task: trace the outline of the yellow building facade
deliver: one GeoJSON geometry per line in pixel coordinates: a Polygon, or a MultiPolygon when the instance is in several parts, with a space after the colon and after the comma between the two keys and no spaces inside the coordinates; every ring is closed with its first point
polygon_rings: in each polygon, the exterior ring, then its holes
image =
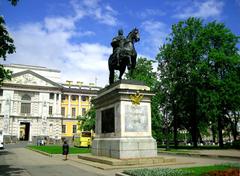
{"type": "Polygon", "coordinates": [[[64,86],[61,97],[61,105],[62,125],[62,138],[72,138],[74,134],[76,134],[80,124],[78,118],[79,117],[83,116],[90,109],[91,105],[91,99],[96,96],[99,89],[98,87],[89,86],[85,86],[73,85],[65,84],[67,85],[62,85],[64,86]]]}

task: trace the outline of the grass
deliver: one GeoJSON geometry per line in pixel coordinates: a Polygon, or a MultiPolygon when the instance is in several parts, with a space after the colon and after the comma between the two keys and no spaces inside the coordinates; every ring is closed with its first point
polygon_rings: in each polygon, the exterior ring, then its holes
{"type": "Polygon", "coordinates": [[[232,168],[236,168],[240,169],[240,164],[236,163],[230,163],[228,164],[224,164],[208,166],[195,167],[185,168],[174,169],[166,168],[153,168],[139,169],[127,170],[123,172],[125,173],[132,176],[201,176],[211,171],[219,171],[228,169],[232,168]]]}
{"type": "Polygon", "coordinates": [[[183,149],[171,149],[167,150],[160,148],[162,149],[158,148],[158,151],[161,152],[165,152],[178,153],[189,153],[190,151],[191,150],[183,149]]]}
{"type": "MultiPolygon", "coordinates": [[[[46,146],[27,146],[27,148],[28,148],[41,151],[51,154],[62,154],[62,146],[54,145],[48,145],[46,146]]],[[[85,148],[79,148],[73,147],[69,147],[69,154],[73,154],[86,153],[90,153],[91,151],[91,149],[85,148]]]]}
{"type": "Polygon", "coordinates": [[[188,171],[192,173],[192,175],[197,176],[201,176],[202,174],[207,173],[211,171],[219,171],[228,169],[233,168],[240,168],[240,167],[239,163],[237,167],[237,164],[233,165],[229,164],[223,164],[219,165],[205,166],[200,167],[184,168],[179,169],[183,171],[188,171]]]}

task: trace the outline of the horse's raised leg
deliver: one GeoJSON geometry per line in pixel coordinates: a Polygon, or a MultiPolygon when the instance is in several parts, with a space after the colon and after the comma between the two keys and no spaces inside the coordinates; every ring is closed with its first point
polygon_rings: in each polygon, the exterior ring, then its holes
{"type": "Polygon", "coordinates": [[[109,69],[110,73],[109,78],[109,84],[112,85],[110,84],[114,83],[114,69],[109,69]]]}

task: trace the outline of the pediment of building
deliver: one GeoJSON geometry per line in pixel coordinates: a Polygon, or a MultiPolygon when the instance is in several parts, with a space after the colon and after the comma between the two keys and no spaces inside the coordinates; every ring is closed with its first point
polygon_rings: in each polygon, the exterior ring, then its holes
{"type": "Polygon", "coordinates": [[[16,73],[12,75],[12,77],[11,81],[5,81],[5,83],[15,84],[24,85],[35,86],[52,87],[59,87],[59,84],[56,83],[34,72],[29,70],[27,70],[25,71],[16,73]]]}

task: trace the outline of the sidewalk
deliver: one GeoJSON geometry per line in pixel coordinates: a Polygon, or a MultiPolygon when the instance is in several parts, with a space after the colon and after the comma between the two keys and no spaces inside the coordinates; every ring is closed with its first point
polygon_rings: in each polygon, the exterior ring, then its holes
{"type": "Polygon", "coordinates": [[[161,149],[157,152],[159,152],[159,154],[178,155],[187,156],[200,157],[217,158],[234,159],[240,160],[240,150],[233,149],[229,149],[213,150],[214,149],[208,150],[183,150],[179,149],[179,151],[175,151],[171,152],[172,151],[166,151],[165,149],[161,149]]]}

